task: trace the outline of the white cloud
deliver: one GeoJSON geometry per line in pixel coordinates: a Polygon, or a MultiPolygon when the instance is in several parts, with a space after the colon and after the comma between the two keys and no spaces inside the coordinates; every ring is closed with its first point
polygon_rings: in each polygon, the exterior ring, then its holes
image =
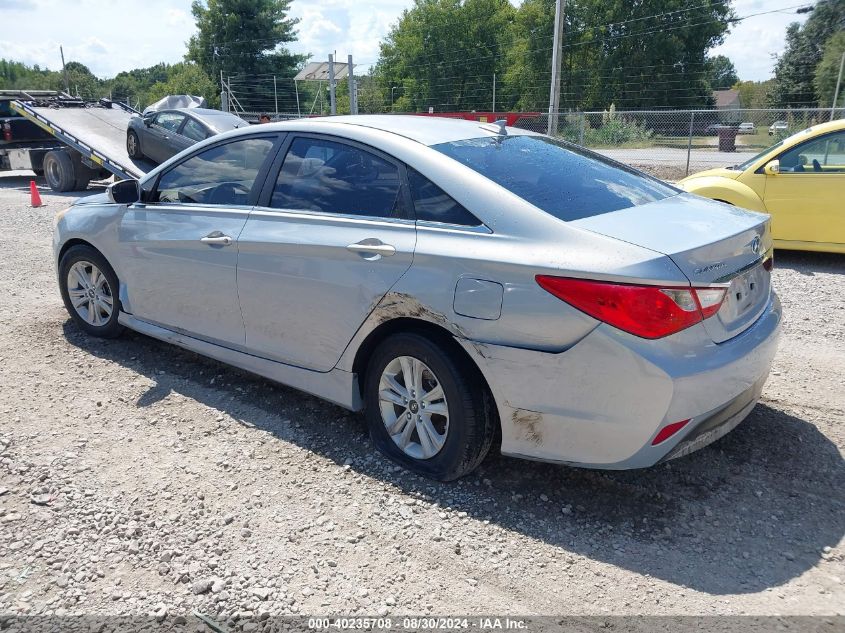
{"type": "Polygon", "coordinates": [[[794,9],[785,9],[800,4],[794,0],[777,0],[771,3],[764,0],[735,0],[733,5],[738,18],[756,13],[768,12],[762,15],[750,17],[734,25],[724,43],[711,51],[711,55],[725,55],[732,60],[742,80],[765,80],[772,76],[776,56],[782,53],[785,47],[785,35],[787,26],[792,22],[802,22],[806,20],[806,14],[796,14],[794,9]],[[779,12],[767,13],[779,8],[779,12]]]}
{"type": "MultiPolygon", "coordinates": [[[[187,41],[195,30],[189,0],[114,0],[106,5],[100,0],[0,0],[0,56],[55,69],[60,68],[59,45],[64,45],[65,57],[83,63],[99,76],[108,77],[124,70],[180,61],[184,56],[187,41]]],[[[406,8],[412,5],[411,0],[373,0],[363,3],[358,0],[293,0],[290,15],[301,18],[298,41],[290,46],[293,52],[311,54],[315,60],[324,60],[331,51],[342,61],[351,53],[360,70],[370,67],[378,58],[379,43],[406,8]]],[[[734,26],[725,43],[713,50],[711,54],[725,54],[733,60],[742,79],[764,80],[770,76],[773,65],[772,55],[783,51],[785,28],[790,22],[804,20],[806,16],[794,15],[794,9],[750,18],[734,26]]],[[[733,4],[738,16],[797,5],[800,0],[735,0],[733,4]]]]}

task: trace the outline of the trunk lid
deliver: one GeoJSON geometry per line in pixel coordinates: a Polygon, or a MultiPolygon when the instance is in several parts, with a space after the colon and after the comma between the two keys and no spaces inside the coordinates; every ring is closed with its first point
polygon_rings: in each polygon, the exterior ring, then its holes
{"type": "Polygon", "coordinates": [[[644,247],[669,256],[695,287],[714,284],[728,284],[727,295],[718,313],[704,322],[704,326],[715,342],[719,343],[736,336],[756,321],[767,305],[771,291],[770,272],[763,267],[763,260],[773,247],[769,224],[769,216],[686,194],[682,194],[655,202],[572,221],[570,225],[644,247]]]}

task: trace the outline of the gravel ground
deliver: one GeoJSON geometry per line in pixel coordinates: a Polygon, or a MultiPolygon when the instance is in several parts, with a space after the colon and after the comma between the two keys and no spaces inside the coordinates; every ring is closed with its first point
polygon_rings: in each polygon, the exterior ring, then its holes
{"type": "Polygon", "coordinates": [[[843,462],[845,403],[845,257],[782,252],[776,258],[775,283],[786,309],[784,336],[763,400],[741,426],[719,442],[689,457],[644,471],[601,473],[490,456],[476,473],[453,484],[439,484],[402,472],[372,450],[361,418],[324,402],[137,334],[106,342],[84,336],[71,324],[57,292],[50,243],[52,216],[74,197],[42,192],[46,208],[28,208],[27,175],[0,175],[0,542],[0,614],[155,614],[172,619],[197,610],[220,622],[272,614],[844,614],[845,610],[845,466],[843,462]]]}

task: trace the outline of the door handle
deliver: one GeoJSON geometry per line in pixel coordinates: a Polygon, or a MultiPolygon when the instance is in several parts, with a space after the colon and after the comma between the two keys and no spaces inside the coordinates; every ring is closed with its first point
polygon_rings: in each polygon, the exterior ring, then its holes
{"type": "Polygon", "coordinates": [[[350,244],[345,248],[351,252],[368,254],[385,256],[385,257],[394,255],[397,252],[394,246],[384,243],[376,239],[369,238],[358,243],[350,244]]]}
{"type": "Polygon", "coordinates": [[[233,239],[229,236],[225,235],[219,231],[213,231],[213,232],[204,237],[200,239],[201,242],[212,245],[228,245],[232,243],[233,239]]]}

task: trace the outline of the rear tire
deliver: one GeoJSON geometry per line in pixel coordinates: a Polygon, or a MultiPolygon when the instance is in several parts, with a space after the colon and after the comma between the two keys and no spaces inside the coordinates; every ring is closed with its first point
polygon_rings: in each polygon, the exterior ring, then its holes
{"type": "Polygon", "coordinates": [[[74,171],[74,162],[68,152],[61,150],[52,150],[45,154],[43,162],[44,174],[48,184],[53,191],[60,192],[65,192],[73,190],[76,186],[77,182],[77,177],[74,171]]]}
{"type": "Polygon", "coordinates": [[[59,280],[61,296],[68,312],[77,326],[89,335],[104,338],[115,338],[123,332],[124,328],[118,321],[120,309],[119,293],[119,283],[115,272],[102,255],[90,246],[78,245],[70,248],[62,257],[59,264],[59,280]]]}
{"type": "Polygon", "coordinates": [[[480,464],[490,449],[494,436],[495,415],[491,397],[476,367],[467,359],[454,351],[444,342],[439,344],[418,334],[403,333],[390,336],[377,347],[369,361],[364,382],[365,415],[373,441],[378,449],[396,463],[423,476],[443,481],[453,480],[468,474],[480,464]]]}

